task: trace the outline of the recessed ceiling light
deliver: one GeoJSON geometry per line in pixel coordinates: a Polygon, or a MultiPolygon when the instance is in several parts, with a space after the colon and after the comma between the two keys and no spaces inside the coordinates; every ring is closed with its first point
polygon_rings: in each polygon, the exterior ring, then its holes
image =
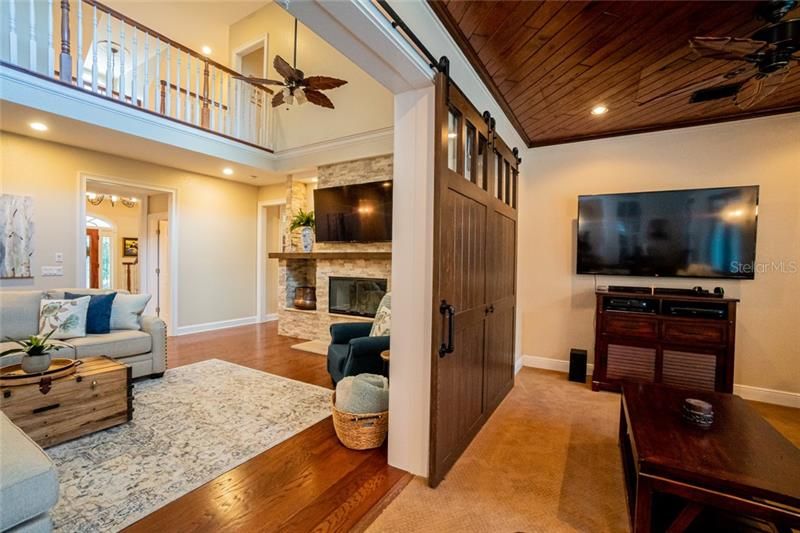
{"type": "Polygon", "coordinates": [[[596,115],[602,115],[608,112],[608,108],[604,105],[600,104],[592,108],[591,113],[591,114],[596,115]]]}
{"type": "Polygon", "coordinates": [[[48,127],[43,123],[39,122],[33,122],[28,125],[32,128],[37,131],[47,131],[48,127]]]}
{"type": "Polygon", "coordinates": [[[234,172],[232,168],[228,167],[226,167],[222,169],[223,174],[228,175],[228,176],[233,175],[234,172]]]}
{"type": "Polygon", "coordinates": [[[201,50],[204,55],[209,55],[212,53],[212,49],[209,46],[205,45],[203,46],[202,46],[201,50]]]}

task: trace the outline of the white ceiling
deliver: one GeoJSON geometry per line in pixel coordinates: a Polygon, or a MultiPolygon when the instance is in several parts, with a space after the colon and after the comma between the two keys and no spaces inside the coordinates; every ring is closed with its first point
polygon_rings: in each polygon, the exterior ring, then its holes
{"type": "Polygon", "coordinates": [[[199,52],[204,45],[212,48],[211,59],[228,66],[230,62],[228,35],[229,26],[254,12],[270,2],[259,0],[242,1],[238,0],[170,0],[166,1],[140,0],[105,0],[105,4],[148,27],[165,35],[177,42],[199,52]]]}

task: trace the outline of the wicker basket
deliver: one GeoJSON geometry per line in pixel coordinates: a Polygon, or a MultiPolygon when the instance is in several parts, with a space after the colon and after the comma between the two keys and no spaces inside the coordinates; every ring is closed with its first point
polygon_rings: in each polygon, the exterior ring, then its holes
{"type": "Polygon", "coordinates": [[[348,448],[356,450],[363,450],[376,448],[381,446],[385,440],[388,429],[388,411],[376,413],[347,413],[336,408],[335,392],[332,396],[332,414],[335,431],[342,444],[348,448]]]}

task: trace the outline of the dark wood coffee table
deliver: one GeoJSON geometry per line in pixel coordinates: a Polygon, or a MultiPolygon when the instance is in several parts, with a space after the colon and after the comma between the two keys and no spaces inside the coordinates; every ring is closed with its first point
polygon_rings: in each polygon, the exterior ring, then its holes
{"type": "Polygon", "coordinates": [[[791,527],[800,529],[800,450],[778,432],[740,397],[724,393],[702,392],[651,384],[623,384],[619,436],[631,524],[634,533],[650,532],[655,529],[673,532],[683,531],[708,507],[742,516],[754,517],[775,524],[781,532],[791,527]],[[711,403],[715,411],[714,424],[707,430],[695,428],[682,420],[680,411],[683,400],[688,397],[698,398],[711,403]],[[654,498],[663,498],[659,495],[671,495],[685,502],[681,511],[668,517],[669,527],[654,524],[654,498]]]}

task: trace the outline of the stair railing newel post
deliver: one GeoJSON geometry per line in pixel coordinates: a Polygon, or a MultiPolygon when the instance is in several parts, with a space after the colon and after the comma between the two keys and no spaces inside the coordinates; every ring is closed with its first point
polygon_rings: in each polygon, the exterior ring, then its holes
{"type": "Polygon", "coordinates": [[[201,120],[201,126],[208,129],[210,116],[209,109],[209,63],[207,59],[204,61],[203,80],[203,104],[201,120]]]}
{"type": "Polygon", "coordinates": [[[61,41],[59,61],[59,79],[63,82],[71,83],[72,79],[72,63],[70,47],[70,7],[69,0],[61,0],[61,41]]]}

